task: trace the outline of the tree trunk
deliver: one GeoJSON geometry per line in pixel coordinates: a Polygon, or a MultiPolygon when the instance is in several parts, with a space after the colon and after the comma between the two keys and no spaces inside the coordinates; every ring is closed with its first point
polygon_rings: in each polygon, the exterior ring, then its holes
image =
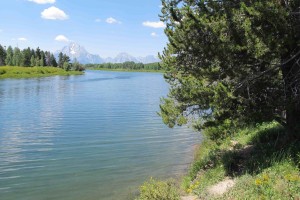
{"type": "Polygon", "coordinates": [[[286,112],[287,130],[289,134],[292,138],[299,139],[300,139],[300,110],[299,108],[300,106],[289,105],[286,111],[286,112]]]}
{"type": "Polygon", "coordinates": [[[282,66],[281,70],[282,70],[284,85],[285,98],[286,118],[287,129],[288,133],[291,138],[300,139],[300,97],[299,99],[300,91],[300,65],[297,64],[297,60],[300,58],[296,58],[282,66]]]}

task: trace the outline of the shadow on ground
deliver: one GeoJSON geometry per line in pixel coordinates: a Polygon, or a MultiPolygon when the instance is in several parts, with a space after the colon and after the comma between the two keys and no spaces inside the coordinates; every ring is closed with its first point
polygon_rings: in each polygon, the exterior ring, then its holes
{"type": "Polygon", "coordinates": [[[258,131],[245,146],[242,146],[238,144],[235,144],[232,149],[217,153],[225,169],[227,175],[232,177],[236,176],[240,176],[246,173],[250,174],[255,175],[261,172],[275,163],[286,159],[290,159],[294,164],[300,168],[300,141],[289,138],[285,132],[283,127],[278,126],[271,128],[258,131]]]}

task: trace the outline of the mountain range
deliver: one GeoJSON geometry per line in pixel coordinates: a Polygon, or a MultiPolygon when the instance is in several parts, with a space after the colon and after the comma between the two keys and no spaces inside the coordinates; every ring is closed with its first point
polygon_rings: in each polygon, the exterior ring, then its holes
{"type": "Polygon", "coordinates": [[[145,57],[135,57],[127,53],[123,52],[118,54],[116,57],[112,58],[113,57],[104,58],[99,55],[89,53],[84,47],[76,43],[72,42],[58,51],[56,51],[55,56],[58,57],[58,54],[61,52],[65,54],[70,57],[71,61],[73,61],[76,59],[79,63],[84,64],[91,64],[112,63],[121,63],[129,61],[132,61],[138,63],[142,63],[146,64],[149,63],[160,62],[160,60],[156,57],[152,55],[149,55],[145,57]]]}

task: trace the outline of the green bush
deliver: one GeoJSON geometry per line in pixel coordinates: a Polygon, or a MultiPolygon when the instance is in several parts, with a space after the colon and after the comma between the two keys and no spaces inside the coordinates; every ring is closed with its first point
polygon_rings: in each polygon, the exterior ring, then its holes
{"type": "Polygon", "coordinates": [[[5,74],[7,72],[3,69],[0,69],[0,75],[5,74]]]}
{"type": "Polygon", "coordinates": [[[203,134],[211,140],[216,141],[214,142],[220,143],[225,139],[233,135],[236,129],[236,126],[234,121],[228,120],[224,120],[226,121],[221,122],[217,125],[212,126],[210,125],[204,128],[203,130],[203,134]]]}
{"type": "Polygon", "coordinates": [[[179,192],[178,192],[176,187],[174,181],[168,180],[170,181],[161,181],[151,178],[151,179],[143,184],[140,188],[140,195],[138,199],[136,200],[179,200],[180,198],[179,192]]]}

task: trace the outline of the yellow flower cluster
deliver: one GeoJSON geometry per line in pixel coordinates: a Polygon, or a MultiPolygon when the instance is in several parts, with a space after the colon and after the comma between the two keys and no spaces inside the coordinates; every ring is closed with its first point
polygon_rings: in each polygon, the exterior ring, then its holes
{"type": "Polygon", "coordinates": [[[255,185],[259,185],[257,186],[262,185],[263,182],[259,179],[256,179],[255,181],[255,185]]]}
{"type": "Polygon", "coordinates": [[[193,191],[194,190],[200,186],[200,182],[199,181],[195,181],[195,182],[190,185],[190,187],[185,191],[188,193],[192,193],[193,191]]]}
{"type": "Polygon", "coordinates": [[[259,178],[255,180],[255,185],[259,186],[260,185],[267,184],[268,183],[270,179],[268,175],[267,174],[263,174],[262,178],[259,178]]]}
{"type": "Polygon", "coordinates": [[[288,174],[284,176],[285,180],[294,182],[295,181],[300,181],[300,176],[296,174],[292,175],[293,174],[288,174]]]}

